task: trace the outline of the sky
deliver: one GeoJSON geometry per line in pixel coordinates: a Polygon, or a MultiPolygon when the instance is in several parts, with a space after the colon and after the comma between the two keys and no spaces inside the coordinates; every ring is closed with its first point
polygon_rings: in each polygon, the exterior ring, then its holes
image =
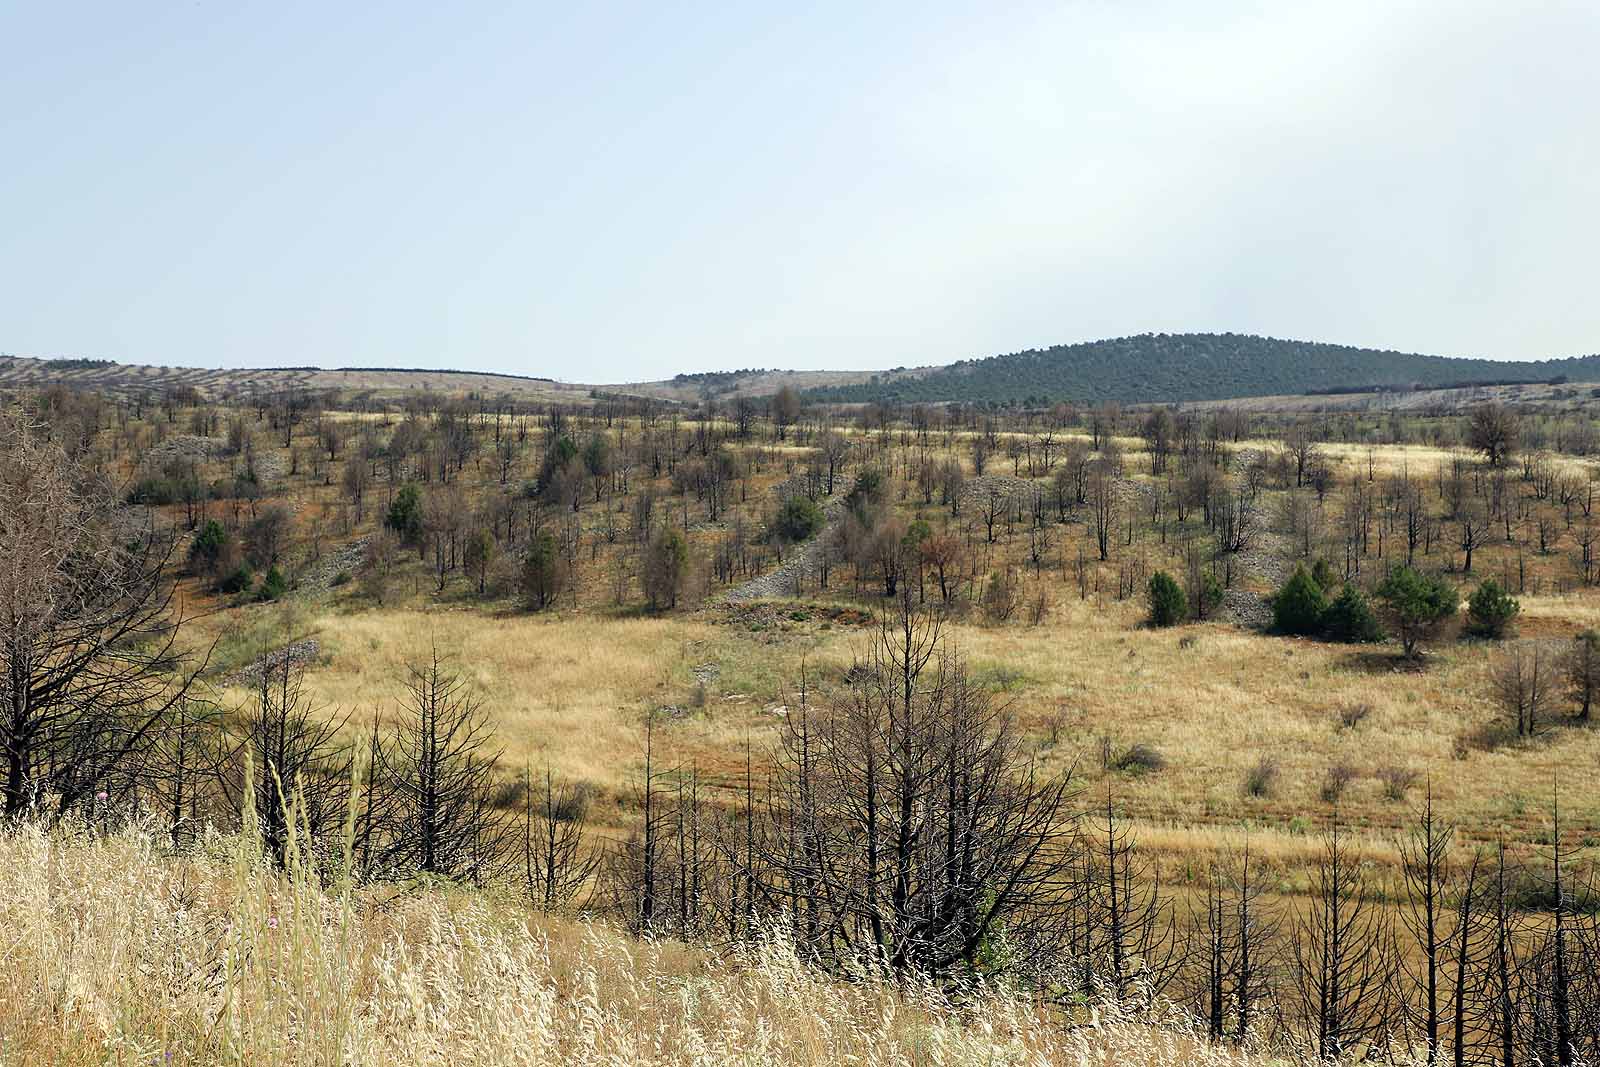
{"type": "Polygon", "coordinates": [[[741,367],[884,369],[1144,332],[1231,331],[1443,354],[1525,359],[1600,352],[1600,3],[1573,2],[1186,2],[670,4],[112,2],[0,0],[0,353],[189,366],[443,366],[609,383],[741,367]]]}

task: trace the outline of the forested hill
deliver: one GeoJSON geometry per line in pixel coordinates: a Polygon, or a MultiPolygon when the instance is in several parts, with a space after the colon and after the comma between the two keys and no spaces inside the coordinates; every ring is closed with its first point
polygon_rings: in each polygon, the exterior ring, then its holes
{"type": "Polygon", "coordinates": [[[1441,357],[1236,334],[1147,334],[962,361],[930,371],[887,373],[865,383],[810,390],[810,398],[834,402],[898,401],[1039,404],[1055,402],[1168,402],[1350,390],[1374,387],[1437,386],[1551,379],[1600,380],[1600,355],[1529,362],[1441,357]]]}

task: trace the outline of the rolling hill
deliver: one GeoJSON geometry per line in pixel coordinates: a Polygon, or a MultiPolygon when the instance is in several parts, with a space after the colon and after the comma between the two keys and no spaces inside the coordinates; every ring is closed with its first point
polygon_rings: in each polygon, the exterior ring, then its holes
{"type": "Polygon", "coordinates": [[[1600,380],[1600,355],[1530,362],[1441,357],[1236,334],[1147,334],[962,361],[937,369],[885,373],[862,383],[809,390],[810,399],[837,402],[961,402],[999,404],[1199,401],[1392,387],[1396,388],[1539,381],[1562,377],[1578,381],[1600,380]]]}
{"type": "Polygon", "coordinates": [[[0,390],[61,384],[118,395],[157,394],[173,388],[191,388],[211,398],[293,389],[328,390],[344,394],[394,398],[421,391],[461,395],[471,393],[537,403],[582,402],[596,391],[687,403],[767,396],[787,386],[818,402],[971,403],[985,405],[1118,402],[1123,403],[1216,401],[1243,398],[1505,383],[1600,380],[1600,355],[1522,362],[1442,357],[1246,335],[1193,333],[1139,335],[884,372],[757,369],[680,374],[665,381],[584,385],[534,376],[542,369],[531,365],[528,376],[459,370],[289,367],[254,369],[192,369],[115,363],[111,361],[0,356],[0,390]]]}

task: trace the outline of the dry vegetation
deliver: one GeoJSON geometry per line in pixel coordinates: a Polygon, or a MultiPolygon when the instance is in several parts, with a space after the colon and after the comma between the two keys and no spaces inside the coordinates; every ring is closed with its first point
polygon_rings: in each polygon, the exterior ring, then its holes
{"type": "MultiPolygon", "coordinates": [[[[620,398],[557,407],[552,397],[422,392],[396,403],[356,382],[342,395],[273,387],[221,400],[178,389],[114,400],[59,389],[24,397],[30,419],[79,464],[117,485],[122,518],[169,536],[187,647],[211,657],[188,695],[232,725],[256,699],[252,662],[309,637],[305,693],[351,745],[395,727],[408,667],[440,651],[490,716],[500,784],[548,770],[587,798],[589,850],[625,854],[641,832],[646,732],[668,792],[692,778],[715,810],[736,813],[746,788],[766,792],[804,680],[810,702],[848,699],[889,588],[938,613],[972,684],[1014,717],[1022,750],[1042,773],[1072,776],[1076,812],[1113,810],[1175,921],[1190,925],[1229,864],[1245,854],[1286,926],[1316,902],[1334,810],[1369,874],[1363,892],[1392,923],[1403,917],[1405,841],[1425,796],[1456,832],[1448,853],[1457,866],[1502,841],[1512,862],[1539,869],[1558,840],[1576,885],[1588,881],[1600,803],[1586,785],[1600,759],[1600,737],[1577,715],[1565,676],[1550,679],[1529,737],[1506,727],[1503,643],[1442,628],[1410,662],[1394,644],[1351,644],[1266,633],[1271,595],[1300,562],[1331,564],[1332,583],[1371,595],[1406,552],[1465,596],[1490,575],[1521,600],[1510,640],[1545,642],[1554,665],[1600,617],[1593,552],[1595,420],[1564,402],[1522,408],[1513,452],[1485,464],[1463,411],[1310,412],[818,411],[740,400],[689,409],[620,398]],[[1174,574],[1196,622],[1151,628],[1145,590],[1157,570],[1174,574]],[[814,501],[823,526],[809,537],[782,537],[784,500],[814,501]],[[210,564],[189,552],[211,521],[224,539],[210,564]],[[391,520],[408,485],[418,500],[413,525],[391,520]],[[536,582],[527,563],[544,537],[550,551],[536,582]]],[[[714,954],[552,917],[533,923],[501,889],[403,894],[299,884],[259,868],[245,840],[198,834],[205,821],[229,830],[238,813],[196,789],[183,816],[199,844],[171,858],[145,828],[98,837],[75,827],[10,834],[0,918],[16,964],[8,981],[51,1013],[16,1011],[0,1024],[0,1057],[99,1063],[120,1044],[127,1063],[171,1049],[250,1062],[376,1061],[539,1062],[582,1056],[612,1062],[1212,1062],[1180,1028],[1067,1029],[1088,1015],[1014,994],[948,1004],[934,991],[837,982],[807,970],[780,939],[714,954]]],[[[1184,1010],[1204,1009],[1187,971],[1165,993],[1184,1010]]],[[[143,804],[131,783],[108,791],[100,816],[143,804]]],[[[1272,1040],[1295,1040],[1296,1025],[1279,1018],[1272,1040]]]]}
{"type": "Polygon", "coordinates": [[[854,1063],[890,1065],[1051,1064],[1246,1065],[1264,1060],[1210,1049],[1195,1034],[1121,1021],[1109,1008],[1091,1026],[1071,1031],[1027,996],[995,988],[954,998],[918,983],[842,982],[819,977],[778,934],[722,955],[668,941],[640,942],[605,926],[551,918],[530,919],[525,908],[479,893],[432,891],[382,897],[336,881],[327,891],[301,875],[271,871],[247,839],[212,838],[179,860],[166,854],[161,834],[129,827],[105,836],[78,823],[47,830],[29,825],[0,838],[0,991],[0,1063],[75,1065],[521,1064],[688,1065],[779,1064],[812,1067],[854,1063]]]}

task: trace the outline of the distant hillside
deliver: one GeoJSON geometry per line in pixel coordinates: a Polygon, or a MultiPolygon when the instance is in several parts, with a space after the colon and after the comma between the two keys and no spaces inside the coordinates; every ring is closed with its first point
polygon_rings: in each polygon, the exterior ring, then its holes
{"type": "Polygon", "coordinates": [[[242,369],[177,368],[75,358],[43,359],[0,355],[0,390],[62,385],[125,396],[191,388],[209,398],[302,388],[393,399],[422,392],[513,398],[526,403],[584,403],[598,392],[689,403],[771,395],[784,387],[800,390],[808,399],[826,402],[959,402],[994,405],[1119,402],[1211,401],[1398,388],[1551,381],[1600,381],[1600,355],[1530,362],[1450,358],[1233,334],[1146,334],[929,366],[882,371],[798,371],[760,368],[681,374],[663,381],[600,385],[563,382],[537,376],[461,370],[289,367],[242,369]]]}
{"type": "Polygon", "coordinates": [[[865,382],[810,390],[809,398],[831,402],[964,402],[1004,405],[1058,402],[1175,402],[1352,390],[1358,388],[1486,384],[1509,381],[1600,380],[1600,355],[1526,363],[1432,356],[1235,334],[1146,334],[964,361],[911,375],[888,373],[865,382]]]}
{"type": "Polygon", "coordinates": [[[0,389],[35,389],[56,384],[118,396],[157,395],[172,389],[192,389],[204,397],[215,398],[292,390],[328,390],[348,395],[365,395],[394,398],[425,390],[448,395],[479,393],[488,396],[507,396],[527,402],[582,402],[589,397],[591,386],[561,383],[539,377],[472,371],[389,368],[338,368],[298,367],[207,369],[156,366],[87,359],[40,359],[0,355],[0,389]]]}

